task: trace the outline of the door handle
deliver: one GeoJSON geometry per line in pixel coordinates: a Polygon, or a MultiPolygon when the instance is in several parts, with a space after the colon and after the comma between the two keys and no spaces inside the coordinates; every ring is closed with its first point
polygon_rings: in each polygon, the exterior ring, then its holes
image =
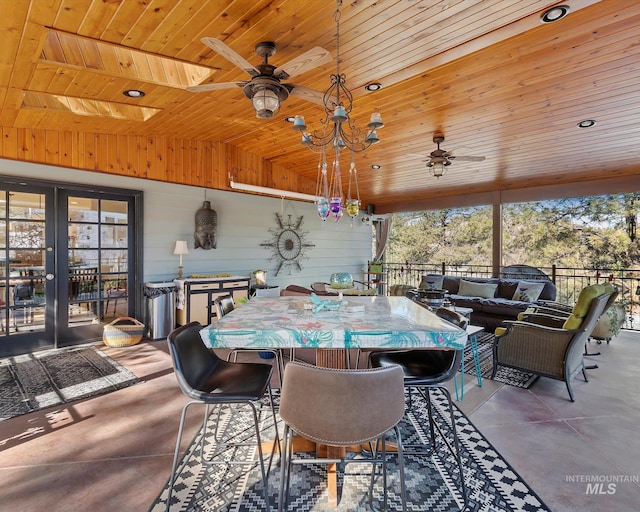
{"type": "Polygon", "coordinates": [[[50,281],[54,279],[54,274],[53,274],[50,273],[46,274],[45,278],[50,281]]]}

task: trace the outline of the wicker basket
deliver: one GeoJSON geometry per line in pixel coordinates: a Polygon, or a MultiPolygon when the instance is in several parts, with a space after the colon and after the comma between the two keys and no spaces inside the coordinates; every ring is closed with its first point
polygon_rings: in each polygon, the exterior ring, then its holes
{"type": "Polygon", "coordinates": [[[112,347],[118,347],[131,346],[140,342],[143,336],[145,329],[145,325],[134,318],[130,317],[119,317],[108,324],[104,326],[103,335],[103,341],[105,345],[112,347]]]}

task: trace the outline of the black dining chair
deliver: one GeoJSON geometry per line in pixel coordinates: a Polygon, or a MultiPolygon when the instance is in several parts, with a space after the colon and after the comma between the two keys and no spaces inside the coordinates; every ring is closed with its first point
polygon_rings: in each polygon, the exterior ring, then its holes
{"type": "Polygon", "coordinates": [[[215,461],[216,455],[236,446],[257,445],[258,451],[266,510],[270,511],[267,475],[271,465],[274,452],[280,449],[276,415],[269,383],[273,370],[271,365],[258,363],[235,363],[222,360],[204,345],[200,335],[201,325],[195,321],[171,331],[167,339],[177,381],[183,393],[191,399],[183,408],[180,421],[169,485],[166,511],[170,510],[172,495],[185,420],[188,408],[195,404],[205,404],[205,409],[201,439],[200,454],[203,464],[209,465],[222,464],[255,464],[253,460],[224,460],[226,456],[215,461]],[[256,441],[252,442],[245,435],[240,439],[217,439],[217,418],[215,431],[217,447],[215,453],[207,460],[204,456],[204,445],[207,434],[207,427],[210,406],[221,408],[224,405],[250,406],[253,415],[256,441]],[[275,440],[269,459],[268,469],[266,469],[263,454],[258,409],[255,404],[266,395],[268,395],[275,433],[275,440]]]}
{"type": "MultiPolygon", "coordinates": [[[[237,362],[238,353],[245,352],[250,352],[254,353],[259,352],[271,353],[275,359],[280,385],[282,385],[282,373],[284,366],[284,361],[282,349],[266,348],[232,348],[228,355],[227,360],[237,362]]],[[[220,319],[235,309],[235,304],[232,295],[225,295],[214,298],[213,304],[216,310],[217,318],[220,319]]]]}
{"type": "MultiPolygon", "coordinates": [[[[419,455],[430,456],[436,448],[436,430],[458,465],[460,488],[464,501],[464,509],[468,502],[459,441],[456,427],[452,401],[450,393],[445,384],[454,378],[460,367],[464,350],[436,349],[381,351],[371,352],[369,356],[369,367],[376,368],[400,365],[404,375],[404,385],[408,388],[409,398],[408,408],[412,408],[411,395],[413,389],[417,390],[426,402],[429,422],[430,445],[428,450],[421,449],[425,445],[405,445],[406,453],[412,455],[419,455]],[[433,390],[438,390],[446,397],[450,424],[448,427],[450,436],[435,422],[431,394],[433,390]]],[[[436,314],[445,320],[464,329],[468,323],[468,319],[459,313],[439,307],[436,314]]]]}
{"type": "Polygon", "coordinates": [[[387,509],[387,455],[385,433],[394,430],[396,439],[402,511],[406,511],[406,501],[402,440],[398,424],[404,415],[404,396],[403,375],[398,367],[354,370],[319,367],[297,362],[287,364],[281,395],[280,412],[284,427],[278,511],[289,510],[290,481],[293,465],[328,464],[341,462],[372,463],[373,468],[369,490],[369,502],[372,498],[376,464],[381,465],[384,494],[383,501],[383,510],[387,509]],[[368,442],[371,458],[293,458],[294,433],[323,446],[340,447],[359,446],[368,442]]]}

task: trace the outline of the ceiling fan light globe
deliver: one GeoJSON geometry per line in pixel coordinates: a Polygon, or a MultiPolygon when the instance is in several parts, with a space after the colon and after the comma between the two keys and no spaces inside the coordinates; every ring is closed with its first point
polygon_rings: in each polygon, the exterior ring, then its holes
{"type": "Polygon", "coordinates": [[[280,99],[277,93],[271,89],[264,87],[266,88],[259,89],[255,92],[251,100],[257,116],[258,118],[267,119],[272,118],[279,109],[280,107],[280,99]]]}
{"type": "Polygon", "coordinates": [[[434,162],[436,163],[431,163],[431,165],[429,165],[432,174],[437,178],[444,176],[444,175],[446,171],[446,167],[444,163],[440,162],[434,162]]]}

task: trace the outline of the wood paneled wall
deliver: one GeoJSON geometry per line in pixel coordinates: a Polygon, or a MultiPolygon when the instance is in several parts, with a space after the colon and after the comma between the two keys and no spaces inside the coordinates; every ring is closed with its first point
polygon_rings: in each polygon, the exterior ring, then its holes
{"type": "Polygon", "coordinates": [[[3,127],[0,157],[15,160],[118,175],[229,191],[229,176],[240,182],[313,194],[315,190],[315,182],[279,166],[272,166],[271,162],[256,155],[224,143],[198,140],[91,133],[3,127]]]}

